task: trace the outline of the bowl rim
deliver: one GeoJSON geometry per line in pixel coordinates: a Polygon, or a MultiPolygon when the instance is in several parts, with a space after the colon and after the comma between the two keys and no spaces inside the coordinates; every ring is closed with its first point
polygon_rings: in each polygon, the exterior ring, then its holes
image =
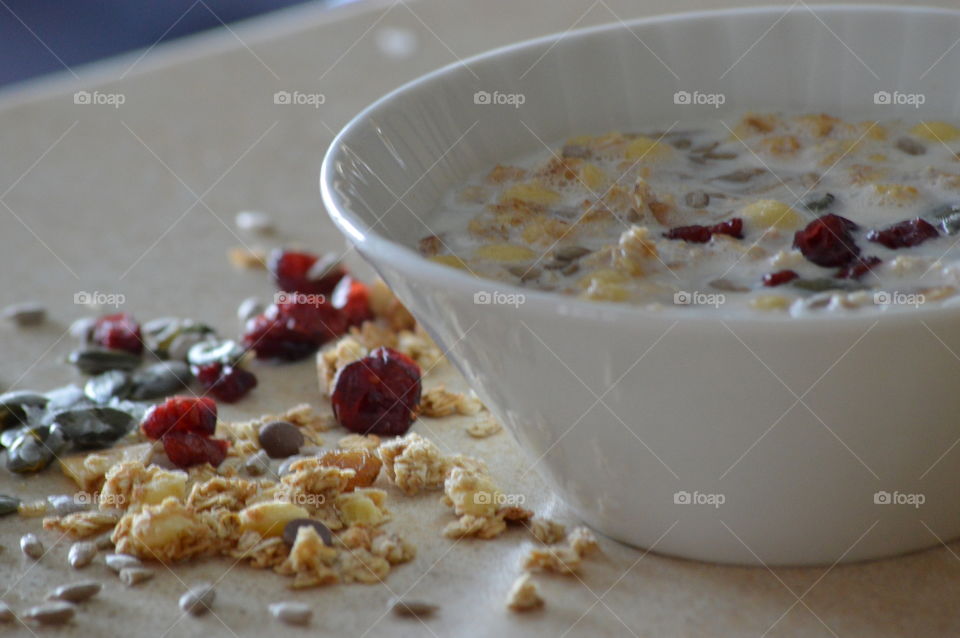
{"type": "MultiPolygon", "coordinates": [[[[824,322],[862,323],[915,321],[918,317],[954,316],[960,307],[937,303],[922,307],[888,307],[882,311],[870,310],[835,313],[814,313],[800,317],[785,313],[768,312],[717,314],[709,312],[695,312],[671,306],[652,308],[629,303],[589,300],[478,277],[454,268],[430,261],[408,246],[382,235],[353,212],[333,186],[337,177],[334,165],[348,138],[374,115],[388,108],[398,96],[464,70],[473,64],[570,38],[582,38],[598,33],[670,22],[703,19],[729,19],[745,15],[788,14],[799,9],[792,5],[763,5],[759,6],[676,12],[605,23],[531,38],[494,48],[450,63],[406,82],[372,102],[352,117],[334,137],[324,154],[319,174],[319,186],[323,205],[334,224],[358,246],[362,245],[388,263],[398,263],[400,270],[417,271],[421,278],[442,287],[467,291],[475,290],[481,281],[487,289],[523,295],[525,301],[549,305],[553,313],[613,319],[657,319],[767,326],[774,325],[780,330],[787,324],[798,327],[824,322]],[[565,310],[557,313],[559,305],[565,310]]],[[[946,7],[840,3],[836,4],[807,6],[806,11],[814,14],[873,13],[896,15],[919,14],[960,18],[960,10],[946,7]]]]}

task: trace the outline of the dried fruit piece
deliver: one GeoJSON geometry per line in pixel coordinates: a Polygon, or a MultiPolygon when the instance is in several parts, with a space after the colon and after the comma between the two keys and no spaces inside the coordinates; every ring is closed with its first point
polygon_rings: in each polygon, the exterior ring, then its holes
{"type": "Polygon", "coordinates": [[[333,307],[340,311],[346,320],[347,326],[359,326],[365,321],[373,319],[373,314],[370,304],[369,289],[365,284],[346,275],[339,282],[333,291],[331,297],[333,307]]]}
{"type": "Polygon", "coordinates": [[[844,266],[859,255],[860,251],[852,235],[852,231],[857,228],[856,224],[850,220],[834,214],[829,214],[820,217],[809,223],[806,227],[795,234],[793,246],[799,250],[811,262],[824,267],[833,267],[844,266]]]}
{"type": "Polygon", "coordinates": [[[279,290],[309,294],[329,295],[346,272],[339,262],[337,255],[329,254],[322,257],[306,252],[276,250],[270,254],[268,267],[279,290]]]}
{"type": "Polygon", "coordinates": [[[213,467],[218,467],[225,459],[229,445],[228,441],[204,436],[187,431],[173,430],[162,437],[162,441],[166,455],[173,464],[182,469],[209,462],[213,467]]]}
{"type": "Polygon", "coordinates": [[[711,226],[695,225],[676,227],[667,231],[663,236],[669,239],[682,240],[692,243],[705,243],[709,241],[714,234],[719,234],[728,235],[737,239],[742,239],[743,235],[742,231],[743,223],[741,218],[734,218],[711,226]]]}
{"type": "Polygon", "coordinates": [[[787,283],[798,278],[799,275],[794,271],[789,269],[765,274],[763,277],[763,286],[774,287],[787,283]]]}
{"type": "Polygon", "coordinates": [[[247,324],[243,340],[245,347],[254,350],[258,359],[275,359],[289,361],[294,361],[302,359],[314,353],[320,347],[309,335],[290,329],[283,320],[263,314],[255,317],[247,324]]]}
{"type": "Polygon", "coordinates": [[[919,217],[897,223],[882,229],[870,231],[867,235],[868,241],[879,243],[891,249],[917,246],[930,239],[938,237],[939,233],[933,225],[919,217]]]}
{"type": "Polygon", "coordinates": [[[215,432],[217,420],[217,405],[211,398],[199,398],[183,396],[176,396],[168,399],[163,403],[153,406],[146,414],[141,424],[141,429],[147,437],[155,440],[172,431],[188,432],[200,435],[211,435],[215,432]]]}
{"type": "Polygon", "coordinates": [[[128,313],[116,313],[98,318],[94,325],[91,339],[93,343],[109,349],[125,351],[134,354],[140,354],[143,349],[143,344],[140,325],[128,313]]]}
{"type": "Polygon", "coordinates": [[[258,385],[257,377],[252,373],[242,368],[235,366],[225,366],[218,362],[214,362],[197,368],[193,371],[201,386],[221,401],[231,403],[238,401],[245,396],[258,385]]]}
{"type": "Polygon", "coordinates": [[[320,465],[337,467],[343,469],[351,469],[356,472],[355,476],[349,480],[344,491],[351,491],[358,487],[368,487],[373,484],[379,474],[383,462],[368,450],[361,448],[341,449],[328,451],[319,457],[320,465]]]}
{"type": "Polygon", "coordinates": [[[835,277],[841,279],[851,279],[858,280],[875,266],[881,264],[882,260],[875,256],[869,256],[860,258],[844,267],[838,271],[835,277]]]}
{"type": "Polygon", "coordinates": [[[404,434],[409,428],[416,415],[421,396],[421,371],[415,362],[405,355],[390,348],[382,347],[375,350],[368,355],[341,368],[334,379],[334,387],[331,397],[335,416],[340,424],[353,432],[395,436],[404,434]]]}

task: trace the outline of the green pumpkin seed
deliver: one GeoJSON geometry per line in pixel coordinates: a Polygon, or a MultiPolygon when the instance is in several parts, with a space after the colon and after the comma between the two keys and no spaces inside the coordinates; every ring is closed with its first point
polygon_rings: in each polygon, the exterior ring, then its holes
{"type": "Polygon", "coordinates": [[[109,370],[88,380],[84,388],[84,393],[88,398],[96,403],[102,404],[107,403],[114,398],[122,399],[127,397],[131,386],[131,376],[128,372],[121,370],[109,370]]]}
{"type": "Polygon", "coordinates": [[[132,378],[132,386],[128,396],[131,400],[142,401],[166,397],[175,393],[187,385],[193,377],[188,366],[184,361],[170,361],[157,363],[135,372],[132,378]]]}
{"type": "Polygon", "coordinates": [[[40,410],[45,408],[49,400],[46,396],[30,391],[13,391],[0,395],[0,430],[21,425],[26,425],[28,420],[28,410],[32,408],[40,410]]]}
{"type": "Polygon", "coordinates": [[[56,416],[54,423],[61,428],[67,440],[80,449],[95,449],[107,447],[132,430],[135,424],[135,418],[127,412],[109,407],[95,407],[63,412],[56,416]]]}
{"type": "Polygon", "coordinates": [[[193,344],[202,340],[205,336],[215,334],[210,326],[188,319],[183,319],[172,317],[165,317],[148,322],[142,327],[144,342],[147,348],[162,358],[181,359],[185,357],[185,353],[181,356],[175,356],[170,352],[179,338],[189,338],[193,344]]]}
{"type": "Polygon", "coordinates": [[[191,366],[204,366],[216,362],[232,366],[238,364],[245,354],[245,349],[233,340],[225,340],[220,342],[205,342],[194,345],[188,353],[187,360],[191,366]]]}
{"type": "Polygon", "coordinates": [[[131,371],[140,365],[142,359],[138,356],[124,351],[95,348],[73,351],[67,360],[83,373],[89,375],[96,375],[111,370],[122,370],[131,371]]]}
{"type": "Polygon", "coordinates": [[[65,449],[66,441],[62,429],[57,426],[44,426],[36,428],[26,428],[7,448],[7,469],[16,473],[27,473],[39,471],[48,466],[55,456],[65,449]]]}
{"type": "Polygon", "coordinates": [[[81,388],[72,384],[47,392],[45,395],[49,401],[46,407],[47,413],[54,413],[73,408],[83,407],[89,404],[89,400],[81,388]]]}
{"type": "Polygon", "coordinates": [[[804,201],[804,207],[810,211],[817,212],[825,210],[833,204],[835,200],[835,196],[830,193],[824,193],[821,195],[816,195],[804,201]]]}
{"type": "Polygon", "coordinates": [[[851,291],[867,289],[868,286],[847,281],[842,281],[830,278],[818,278],[814,279],[797,279],[791,282],[794,287],[813,292],[821,292],[834,290],[839,291],[851,291]]]}
{"type": "Polygon", "coordinates": [[[10,495],[0,494],[0,516],[6,516],[17,512],[22,499],[10,495]]]}

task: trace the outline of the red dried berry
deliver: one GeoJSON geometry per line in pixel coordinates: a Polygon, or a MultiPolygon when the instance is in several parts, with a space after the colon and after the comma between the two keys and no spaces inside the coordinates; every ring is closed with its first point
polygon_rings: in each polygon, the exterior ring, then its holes
{"type": "Polygon", "coordinates": [[[850,220],[834,214],[829,214],[820,217],[811,222],[803,229],[796,232],[793,245],[811,262],[821,266],[828,267],[844,266],[860,254],[860,250],[853,237],[852,231],[857,229],[856,224],[850,220]]]}
{"type": "Polygon", "coordinates": [[[201,398],[182,396],[176,396],[167,399],[164,403],[153,406],[146,414],[141,424],[141,429],[146,436],[155,440],[171,432],[190,432],[205,436],[212,435],[215,431],[217,420],[217,405],[211,398],[201,398]]]}
{"type": "Polygon", "coordinates": [[[309,335],[290,329],[285,320],[263,314],[255,317],[248,322],[243,338],[243,343],[246,348],[254,350],[258,359],[275,359],[289,361],[295,361],[308,357],[320,347],[317,341],[309,335]]]}
{"type": "Polygon", "coordinates": [[[931,223],[919,218],[906,220],[879,230],[870,231],[867,235],[868,241],[879,243],[890,249],[896,249],[916,246],[928,240],[940,236],[937,230],[931,223]]]}
{"type": "Polygon", "coordinates": [[[278,289],[283,291],[313,294],[329,295],[338,282],[346,273],[335,255],[320,257],[311,253],[281,250],[276,250],[271,253],[268,266],[278,289]]]}
{"type": "Polygon", "coordinates": [[[795,279],[799,276],[795,271],[789,269],[765,274],[763,277],[763,282],[764,286],[773,287],[785,284],[795,279]]]}
{"type": "Polygon", "coordinates": [[[369,289],[365,284],[346,275],[338,283],[331,296],[332,305],[341,312],[346,321],[348,326],[359,326],[365,321],[374,319],[369,300],[369,289]]]}
{"type": "Polygon", "coordinates": [[[214,467],[219,466],[225,458],[229,444],[226,440],[207,437],[192,432],[174,431],[163,436],[162,441],[166,455],[173,464],[183,469],[209,462],[214,467]]]}
{"type": "Polygon", "coordinates": [[[258,385],[258,380],[254,374],[242,368],[231,366],[224,366],[220,361],[194,368],[194,374],[201,386],[220,401],[231,403],[235,403],[245,396],[258,385]]]}
{"type": "Polygon", "coordinates": [[[303,334],[313,340],[318,346],[345,333],[347,329],[347,320],[343,313],[334,306],[326,296],[316,296],[297,294],[291,294],[289,299],[268,308],[265,315],[282,321],[284,326],[289,330],[303,334]]]}
{"type": "Polygon", "coordinates": [[[742,239],[743,235],[742,231],[743,223],[741,218],[735,218],[711,226],[695,225],[676,227],[667,231],[663,236],[669,239],[683,240],[692,243],[705,243],[709,241],[714,234],[719,234],[728,235],[737,239],[742,239]]]}
{"type": "Polygon", "coordinates": [[[869,257],[860,258],[856,261],[842,268],[836,273],[835,277],[839,279],[851,279],[858,280],[875,266],[881,264],[882,260],[875,256],[867,256],[869,257]]]}
{"type": "Polygon", "coordinates": [[[98,318],[94,325],[91,338],[92,342],[105,348],[121,350],[135,354],[140,354],[143,349],[140,325],[129,315],[125,313],[116,313],[98,318]]]}
{"type": "Polygon", "coordinates": [[[421,372],[419,366],[407,356],[389,348],[381,347],[359,360],[352,362],[339,370],[334,380],[334,389],[331,396],[334,414],[339,423],[349,430],[359,433],[398,436],[406,432],[415,418],[421,400],[421,372]]]}

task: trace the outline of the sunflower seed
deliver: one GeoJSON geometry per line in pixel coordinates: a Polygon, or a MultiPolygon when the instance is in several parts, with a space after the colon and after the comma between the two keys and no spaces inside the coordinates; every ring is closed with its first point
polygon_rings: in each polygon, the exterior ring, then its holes
{"type": "Polygon", "coordinates": [[[306,625],[310,622],[312,615],[312,610],[307,604],[298,602],[286,601],[269,604],[268,608],[271,615],[278,620],[286,624],[293,625],[306,625]]]}
{"type": "Polygon", "coordinates": [[[440,608],[437,605],[422,601],[392,598],[389,605],[394,614],[404,617],[411,617],[422,618],[431,615],[440,608]]]}
{"type": "Polygon", "coordinates": [[[166,397],[175,393],[188,384],[192,378],[189,366],[185,362],[178,360],[172,360],[151,365],[134,373],[131,380],[131,389],[129,393],[129,399],[136,401],[143,401],[166,397]]]}
{"type": "Polygon", "coordinates": [[[1,313],[4,318],[13,322],[22,327],[27,327],[41,324],[46,319],[46,311],[44,307],[38,303],[34,302],[24,302],[6,306],[1,313]]]}
{"type": "Polygon", "coordinates": [[[127,554],[118,554],[108,554],[105,558],[105,562],[108,567],[115,572],[121,572],[123,569],[143,567],[141,561],[135,557],[127,554]]]}
{"type": "Polygon", "coordinates": [[[72,544],[68,554],[68,563],[75,569],[80,569],[90,564],[96,556],[98,550],[95,544],[87,541],[79,541],[72,544]]]}
{"type": "Polygon", "coordinates": [[[23,618],[42,624],[56,625],[63,624],[69,621],[74,617],[76,609],[74,605],[68,602],[61,601],[50,602],[27,609],[23,614],[23,618]]]}
{"type": "Polygon", "coordinates": [[[216,594],[213,584],[205,583],[195,586],[181,596],[179,600],[179,606],[185,612],[195,616],[203,615],[210,610],[214,602],[216,594]]]}
{"type": "Polygon", "coordinates": [[[153,570],[143,567],[125,567],[119,571],[119,578],[122,583],[128,587],[132,587],[150,579],[154,576],[153,570]]]}
{"type": "Polygon", "coordinates": [[[98,550],[105,550],[114,548],[114,543],[109,532],[100,537],[95,540],[94,543],[98,550]]]}
{"type": "Polygon", "coordinates": [[[906,154],[916,156],[925,154],[926,148],[923,144],[909,137],[900,137],[895,143],[895,147],[906,154]]]}
{"type": "Polygon", "coordinates": [[[264,312],[265,308],[264,304],[257,297],[249,297],[241,302],[237,309],[237,316],[242,326],[245,325],[248,320],[264,312]]]}
{"type": "Polygon", "coordinates": [[[44,555],[44,547],[42,543],[36,535],[32,533],[24,534],[20,539],[20,547],[24,555],[31,559],[38,560],[44,555]]]}
{"type": "Polygon", "coordinates": [[[240,211],[235,216],[235,224],[240,230],[262,234],[268,234],[274,231],[274,225],[272,220],[269,215],[261,211],[240,211]]]}
{"type": "Polygon", "coordinates": [[[57,516],[65,516],[77,512],[89,509],[88,505],[75,497],[74,495],[62,494],[58,495],[48,495],[47,500],[57,516]]]}
{"type": "Polygon", "coordinates": [[[131,384],[131,374],[122,370],[110,370],[90,378],[84,386],[84,395],[94,402],[101,404],[109,402],[113,398],[123,399],[127,397],[131,384]]]}
{"type": "Polygon", "coordinates": [[[91,348],[73,351],[69,356],[68,362],[76,366],[83,374],[94,375],[111,370],[132,370],[139,366],[141,360],[139,356],[123,351],[98,348],[91,348]]]}
{"type": "Polygon", "coordinates": [[[6,602],[0,601],[0,623],[7,623],[11,622],[15,619],[15,615],[6,602]]]}
{"type": "Polygon", "coordinates": [[[15,513],[17,512],[21,502],[21,499],[8,495],[0,494],[0,516],[4,516],[15,513]]]}
{"type": "Polygon", "coordinates": [[[219,342],[211,341],[198,343],[189,349],[187,360],[191,366],[201,367],[213,363],[219,363],[232,366],[238,364],[246,352],[244,348],[232,340],[224,340],[219,342]]]}
{"type": "Polygon", "coordinates": [[[79,603],[85,601],[94,596],[102,590],[102,583],[90,580],[75,583],[63,585],[56,588],[47,598],[57,600],[61,600],[73,603],[79,603]]]}

